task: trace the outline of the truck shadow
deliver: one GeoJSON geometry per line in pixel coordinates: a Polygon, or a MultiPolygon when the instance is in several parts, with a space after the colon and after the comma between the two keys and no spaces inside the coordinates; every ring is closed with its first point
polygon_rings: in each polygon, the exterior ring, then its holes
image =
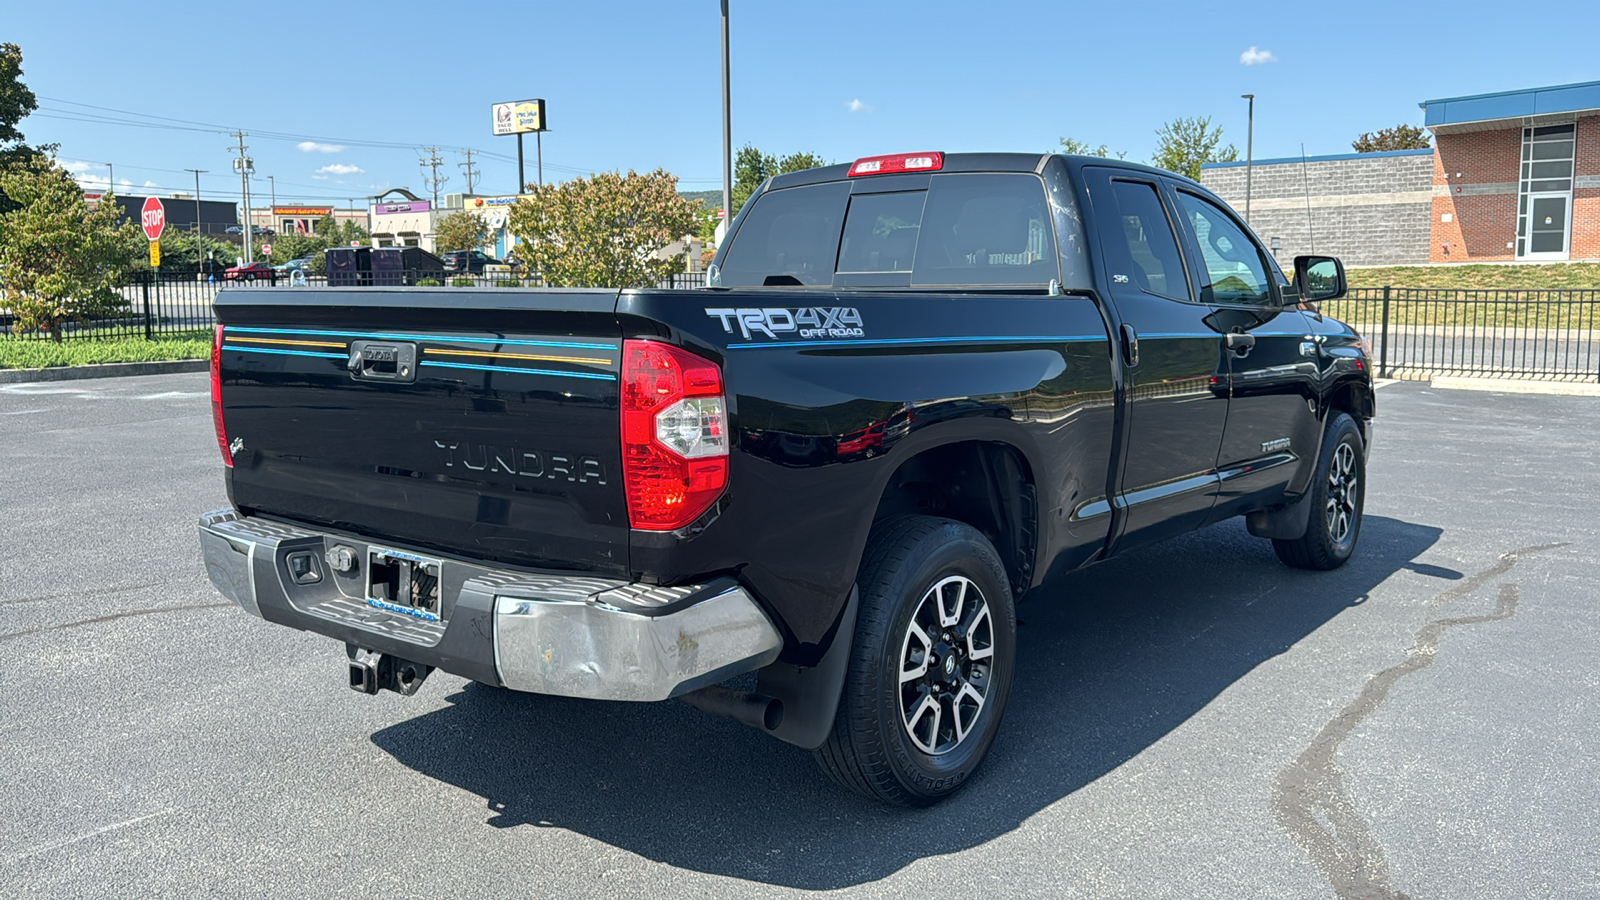
{"type": "Polygon", "coordinates": [[[1237,520],[1066,576],[1022,604],[1017,679],[1000,737],[974,781],[960,795],[932,810],[889,810],[832,786],[802,750],[674,703],[637,705],[521,695],[472,683],[448,698],[452,706],[384,729],[371,737],[376,745],[418,772],[486,798],[490,827],[559,827],[674,867],[795,888],[824,890],[877,881],[922,858],[968,849],[1010,832],[1036,813],[1123,764],[1183,723],[1252,669],[1283,652],[1349,607],[1365,602],[1372,589],[1403,568],[1434,578],[1460,578],[1459,572],[1413,562],[1439,540],[1439,528],[1368,516],[1358,558],[1336,573],[1305,573],[1282,567],[1266,542],[1250,538],[1237,520]]]}

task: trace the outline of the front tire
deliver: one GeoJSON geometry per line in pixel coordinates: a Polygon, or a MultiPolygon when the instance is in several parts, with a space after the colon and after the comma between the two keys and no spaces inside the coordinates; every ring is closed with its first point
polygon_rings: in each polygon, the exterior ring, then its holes
{"type": "Polygon", "coordinates": [[[1337,413],[1328,424],[1312,488],[1303,502],[1311,503],[1305,535],[1295,540],[1274,539],[1273,546],[1279,559],[1291,567],[1316,570],[1331,570],[1342,566],[1354,553],[1362,522],[1365,488],[1364,449],[1360,430],[1348,414],[1337,413]]]}
{"type": "Polygon", "coordinates": [[[858,578],[861,600],[850,664],[832,733],[814,755],[822,769],[841,785],[869,797],[903,806],[928,806],[958,791],[977,769],[997,733],[1011,685],[1015,656],[1015,613],[1009,578],[992,544],[971,526],[951,520],[918,515],[889,521],[873,532],[858,578]]]}

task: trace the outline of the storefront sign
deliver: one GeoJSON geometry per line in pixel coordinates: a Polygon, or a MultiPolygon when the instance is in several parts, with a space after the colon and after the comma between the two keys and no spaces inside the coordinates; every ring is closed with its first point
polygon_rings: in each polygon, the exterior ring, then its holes
{"type": "Polygon", "coordinates": [[[272,214],[276,216],[305,217],[319,217],[333,214],[333,207],[297,206],[272,206],[272,214]]]}
{"type": "Polygon", "coordinates": [[[492,104],[493,135],[507,135],[520,133],[541,132],[547,129],[544,99],[536,99],[492,104]]]}
{"type": "Polygon", "coordinates": [[[418,212],[426,212],[431,209],[430,201],[410,201],[406,202],[375,204],[372,211],[377,215],[398,214],[418,212]]]}
{"type": "Polygon", "coordinates": [[[473,209],[492,207],[505,207],[513,204],[522,198],[518,196],[504,196],[500,197],[474,197],[466,201],[468,208],[473,209]]]}

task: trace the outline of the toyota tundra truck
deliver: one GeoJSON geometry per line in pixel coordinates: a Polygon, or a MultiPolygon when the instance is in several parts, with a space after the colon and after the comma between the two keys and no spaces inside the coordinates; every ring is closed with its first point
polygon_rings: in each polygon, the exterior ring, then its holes
{"type": "Polygon", "coordinates": [[[1120,161],[1057,155],[909,153],[874,157],[770,178],[733,220],[702,289],[235,288],[218,293],[211,365],[212,411],[230,506],[199,518],[205,565],[218,590],[254,616],[342,641],[351,689],[412,694],[433,669],[514,691],[611,701],[684,701],[812,751],[822,770],[847,788],[892,804],[930,805],[966,784],[997,734],[1016,670],[1017,602],[1066,572],[1237,516],[1290,567],[1331,570],[1351,558],[1360,533],[1374,395],[1369,350],[1356,332],[1316,310],[1346,290],[1343,266],[1333,257],[1297,257],[1290,283],[1243,220],[1201,185],[1170,173],[1120,161]]]}

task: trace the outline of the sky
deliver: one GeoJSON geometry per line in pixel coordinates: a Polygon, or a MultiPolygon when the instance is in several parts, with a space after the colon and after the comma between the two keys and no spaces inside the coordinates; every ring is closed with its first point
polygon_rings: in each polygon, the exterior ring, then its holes
{"type": "MultiPolygon", "coordinates": [[[[238,198],[229,132],[242,129],[257,170],[250,189],[258,201],[344,206],[397,186],[429,196],[418,160],[424,147],[441,147],[440,194],[465,191],[464,148],[476,149],[480,196],[515,192],[516,138],[491,136],[491,103],[545,98],[544,178],[553,182],[597,171],[662,168],[678,176],[680,191],[721,189],[720,14],[718,0],[472,4],[287,0],[247,5],[177,2],[42,3],[0,0],[0,40],[22,46],[25,83],[39,96],[40,110],[20,124],[30,143],[59,143],[59,158],[88,188],[103,189],[112,166],[120,193],[192,192],[197,168],[202,198],[238,198]]],[[[1345,153],[1359,133],[1422,120],[1421,100],[1600,79],[1600,58],[1592,51],[1600,10],[1594,0],[1548,0],[1538,6],[1541,28],[1508,2],[1182,3],[897,0],[886,2],[730,0],[733,143],[779,155],[806,150],[836,162],[900,151],[1050,151],[1064,135],[1148,160],[1163,122],[1205,115],[1245,154],[1248,93],[1255,93],[1254,158],[1345,153]]],[[[535,140],[526,136],[527,179],[535,180],[535,140]]]]}

